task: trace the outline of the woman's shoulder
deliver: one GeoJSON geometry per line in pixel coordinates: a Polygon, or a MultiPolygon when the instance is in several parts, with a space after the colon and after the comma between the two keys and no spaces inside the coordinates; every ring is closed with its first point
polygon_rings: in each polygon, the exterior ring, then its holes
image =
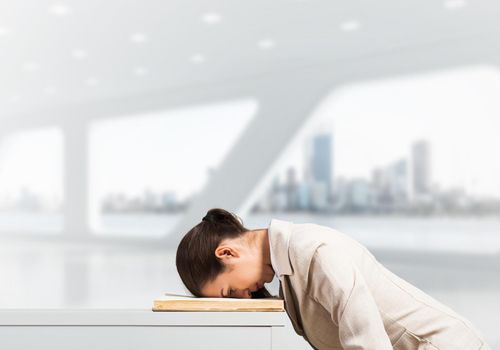
{"type": "Polygon", "coordinates": [[[363,245],[346,233],[340,231],[332,227],[327,226],[314,223],[298,223],[292,225],[290,240],[290,246],[297,249],[303,249],[304,247],[311,246],[327,245],[334,249],[344,250],[348,249],[363,250],[367,249],[363,245]]]}

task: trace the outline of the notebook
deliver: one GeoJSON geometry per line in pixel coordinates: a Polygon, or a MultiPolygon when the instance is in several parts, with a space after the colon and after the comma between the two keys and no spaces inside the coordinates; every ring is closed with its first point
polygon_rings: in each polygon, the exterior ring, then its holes
{"type": "Polygon", "coordinates": [[[283,299],[275,298],[262,298],[254,299],[232,298],[197,297],[186,295],[170,293],[167,293],[154,300],[152,311],[201,311],[205,312],[210,311],[223,311],[225,312],[234,311],[278,312],[284,311],[284,303],[283,299]]]}

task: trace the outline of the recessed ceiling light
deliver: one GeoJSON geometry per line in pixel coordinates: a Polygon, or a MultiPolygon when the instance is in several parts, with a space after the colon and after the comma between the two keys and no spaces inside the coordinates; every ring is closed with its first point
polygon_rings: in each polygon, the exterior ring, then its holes
{"type": "Polygon", "coordinates": [[[464,0],[446,0],[444,3],[444,7],[449,10],[453,10],[462,8],[466,5],[466,1],[464,0]]]}
{"type": "Polygon", "coordinates": [[[39,64],[36,62],[32,61],[28,61],[23,64],[23,69],[27,71],[32,72],[37,71],[39,68],[39,64]]]}
{"type": "Polygon", "coordinates": [[[191,63],[196,64],[200,64],[206,61],[205,56],[204,56],[201,54],[196,54],[190,57],[190,59],[191,63]]]}
{"type": "Polygon", "coordinates": [[[74,49],[72,52],[72,56],[76,59],[82,60],[80,59],[85,59],[88,55],[86,51],[82,49],[74,49]]]}
{"type": "Polygon", "coordinates": [[[47,95],[51,95],[52,96],[56,94],[57,92],[57,91],[54,86],[49,86],[45,88],[44,91],[47,95]]]}
{"type": "Polygon", "coordinates": [[[141,77],[142,76],[144,76],[148,74],[148,69],[144,67],[136,67],[134,71],[134,74],[141,77]]]}
{"type": "Polygon", "coordinates": [[[0,27],[0,37],[7,35],[9,33],[8,29],[4,27],[0,27]]]}
{"type": "Polygon", "coordinates": [[[85,80],[85,84],[89,86],[96,86],[99,82],[99,81],[96,77],[92,76],[90,77],[85,80]]]}
{"type": "Polygon", "coordinates": [[[276,44],[274,40],[268,38],[266,39],[259,40],[257,44],[259,48],[264,50],[274,48],[276,44]]]}
{"type": "Polygon", "coordinates": [[[132,42],[137,43],[142,43],[148,40],[148,38],[146,34],[139,32],[132,34],[130,38],[132,42]]]}
{"type": "Polygon", "coordinates": [[[361,23],[355,20],[347,20],[349,21],[345,21],[340,24],[340,29],[345,32],[350,32],[358,30],[361,28],[361,23]]]}
{"type": "Polygon", "coordinates": [[[219,22],[222,18],[222,17],[219,13],[213,12],[208,12],[203,14],[202,13],[201,19],[204,23],[209,24],[215,24],[219,22]]]}
{"type": "Polygon", "coordinates": [[[70,13],[71,11],[69,7],[63,4],[55,4],[49,8],[49,13],[56,16],[64,16],[70,13]]]}

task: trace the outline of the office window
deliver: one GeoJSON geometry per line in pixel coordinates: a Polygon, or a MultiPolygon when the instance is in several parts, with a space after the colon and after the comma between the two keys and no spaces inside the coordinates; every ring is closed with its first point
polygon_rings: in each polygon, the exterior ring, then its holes
{"type": "Polygon", "coordinates": [[[89,146],[90,150],[90,181],[91,225],[93,230],[99,234],[124,236],[159,237],[165,236],[181,217],[199,192],[207,182],[212,171],[216,170],[257,110],[257,104],[253,99],[236,101],[128,116],[95,122],[91,125],[89,146]]]}
{"type": "Polygon", "coordinates": [[[0,231],[5,233],[20,232],[35,233],[39,232],[50,233],[62,232],[63,170],[63,138],[62,131],[55,127],[47,128],[17,132],[0,137],[0,231]]]}
{"type": "Polygon", "coordinates": [[[269,222],[269,217],[282,217],[298,222],[316,222],[343,230],[372,247],[403,249],[421,249],[482,252],[500,251],[500,164],[497,160],[500,141],[498,134],[500,127],[500,71],[494,66],[470,66],[415,75],[351,84],[337,89],[328,96],[287,153],[279,161],[281,165],[252,204],[248,219],[249,227],[262,227],[269,222]]]}

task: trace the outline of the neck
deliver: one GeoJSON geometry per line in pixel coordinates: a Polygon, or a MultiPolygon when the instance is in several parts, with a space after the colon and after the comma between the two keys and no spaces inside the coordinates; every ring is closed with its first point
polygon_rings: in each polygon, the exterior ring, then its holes
{"type": "Polygon", "coordinates": [[[262,253],[263,263],[267,265],[271,265],[270,250],[269,240],[268,235],[268,230],[266,229],[255,229],[257,230],[252,230],[255,239],[255,243],[258,248],[262,253]]]}

